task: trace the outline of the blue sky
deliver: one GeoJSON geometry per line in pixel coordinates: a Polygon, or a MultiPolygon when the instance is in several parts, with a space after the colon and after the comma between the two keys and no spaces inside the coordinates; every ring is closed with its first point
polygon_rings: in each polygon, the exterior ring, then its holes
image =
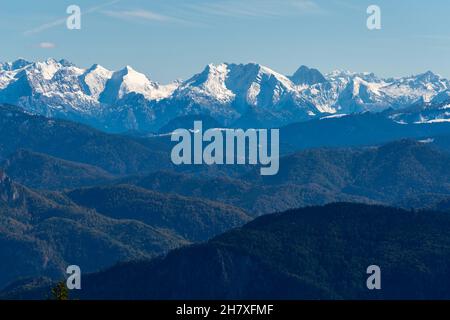
{"type": "Polygon", "coordinates": [[[32,60],[44,59],[48,57],[65,58],[84,68],[96,63],[111,69],[118,69],[128,64],[147,74],[151,79],[165,83],[178,78],[184,79],[202,70],[207,63],[230,62],[258,62],[285,74],[291,74],[302,64],[317,68],[324,72],[336,69],[346,69],[356,71],[372,71],[382,76],[403,76],[430,70],[450,78],[450,24],[448,17],[450,10],[450,1],[442,0],[218,0],[49,0],[2,0],[0,11],[0,37],[2,41],[0,61],[9,61],[22,57],[32,60]],[[79,5],[83,13],[81,30],[69,30],[65,27],[66,9],[71,4],[79,5]],[[370,31],[366,28],[366,8],[372,4],[380,5],[382,15],[382,30],[370,31]]]}

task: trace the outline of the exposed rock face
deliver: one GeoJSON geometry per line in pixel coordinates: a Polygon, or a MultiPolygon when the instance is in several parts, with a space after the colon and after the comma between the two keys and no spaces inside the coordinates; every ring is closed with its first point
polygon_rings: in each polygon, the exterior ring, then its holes
{"type": "Polygon", "coordinates": [[[17,189],[14,185],[10,178],[2,171],[0,169],[0,201],[3,202],[10,203],[15,201],[19,199],[19,193],[17,189]]]}

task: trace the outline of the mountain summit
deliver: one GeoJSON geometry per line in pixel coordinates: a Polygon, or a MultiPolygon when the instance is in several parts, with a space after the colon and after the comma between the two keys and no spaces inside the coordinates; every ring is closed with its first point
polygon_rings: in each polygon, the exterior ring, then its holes
{"type": "Polygon", "coordinates": [[[326,78],[316,69],[312,68],[308,68],[308,67],[303,65],[290,77],[291,81],[295,83],[297,85],[312,85],[320,83],[324,83],[327,82],[326,78]]]}

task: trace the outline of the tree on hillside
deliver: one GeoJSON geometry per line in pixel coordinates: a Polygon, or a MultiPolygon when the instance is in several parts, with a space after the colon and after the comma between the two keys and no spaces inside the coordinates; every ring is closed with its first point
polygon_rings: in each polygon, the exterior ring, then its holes
{"type": "Polygon", "coordinates": [[[66,286],[64,281],[60,281],[56,286],[52,288],[51,292],[52,300],[69,300],[69,291],[67,287],[66,286]]]}

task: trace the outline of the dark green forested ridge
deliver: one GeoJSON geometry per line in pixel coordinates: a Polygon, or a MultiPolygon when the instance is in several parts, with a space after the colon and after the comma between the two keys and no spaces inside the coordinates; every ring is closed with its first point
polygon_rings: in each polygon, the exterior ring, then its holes
{"type": "MultiPolygon", "coordinates": [[[[450,216],[446,213],[431,211],[408,211],[389,207],[344,203],[338,203],[319,207],[309,207],[260,217],[244,226],[225,233],[205,243],[173,250],[167,256],[148,261],[125,263],[85,277],[83,290],[77,293],[77,298],[86,299],[343,299],[450,299],[450,216]],[[382,274],[382,290],[372,292],[366,288],[367,267],[374,264],[380,266],[382,274]]],[[[9,297],[36,297],[47,289],[41,287],[27,290],[19,289],[9,293],[9,297]]]]}
{"type": "Polygon", "coordinates": [[[0,269],[0,288],[13,281],[26,277],[61,277],[66,267],[71,264],[80,265],[85,272],[92,272],[112,265],[120,261],[150,258],[164,253],[173,248],[188,244],[192,241],[202,241],[246,222],[250,219],[242,210],[215,202],[179,196],[171,196],[139,189],[131,186],[122,186],[106,188],[74,190],[69,193],[35,191],[15,183],[5,173],[0,173],[0,269]],[[89,201],[100,201],[103,196],[105,201],[104,206],[99,208],[89,207],[89,201]]]}

